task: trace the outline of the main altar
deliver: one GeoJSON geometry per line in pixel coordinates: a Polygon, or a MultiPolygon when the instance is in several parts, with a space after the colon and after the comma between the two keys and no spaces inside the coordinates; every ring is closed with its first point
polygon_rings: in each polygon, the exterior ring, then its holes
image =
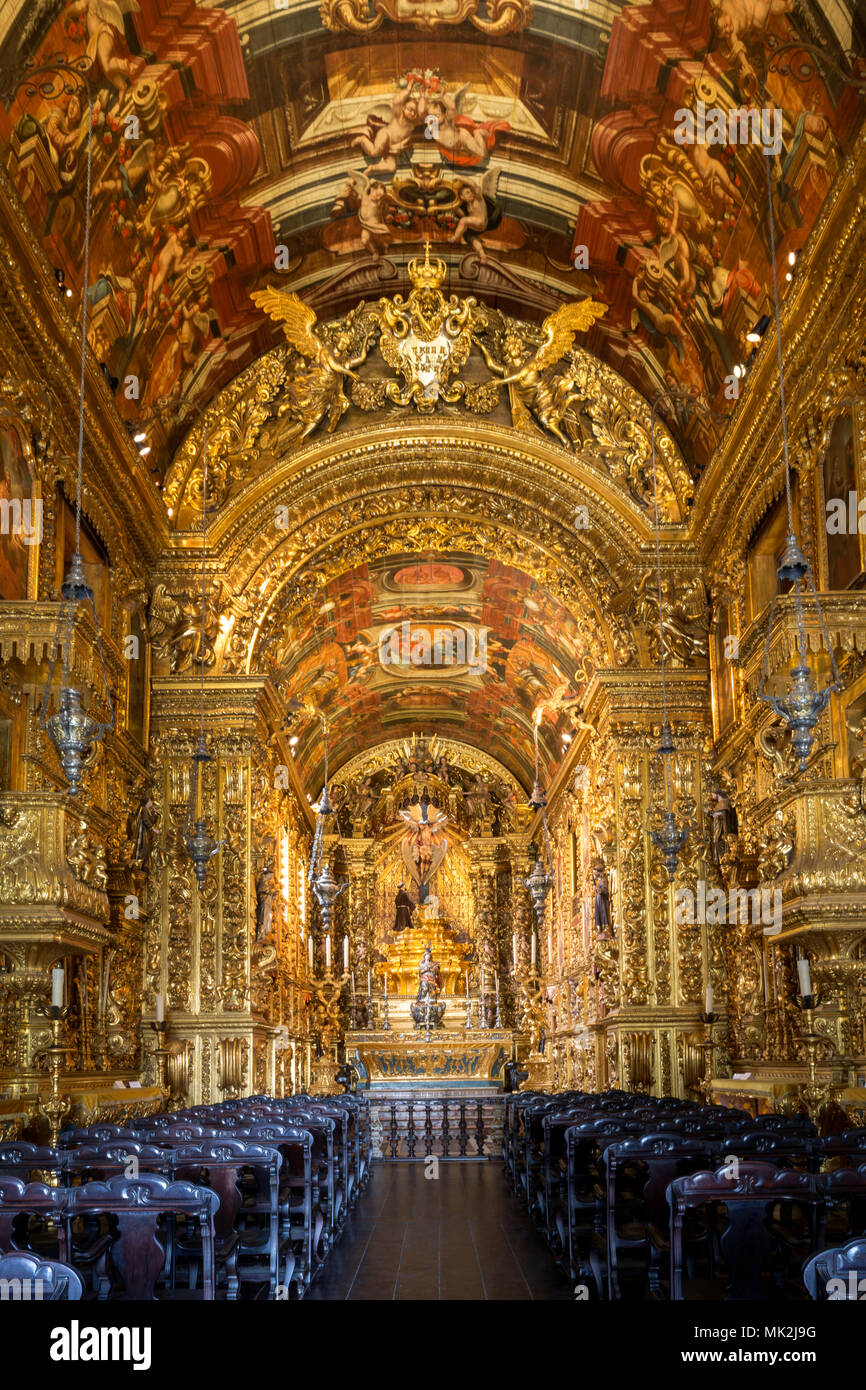
{"type": "Polygon", "coordinates": [[[504,1066],[512,1054],[512,1031],[485,1025],[481,1000],[470,993],[471,950],[445,918],[438,914],[434,905],[421,904],[412,916],[415,924],[401,931],[376,967],[381,1001],[379,1025],[350,1031],[346,1034],[346,1055],[358,1071],[360,1087],[374,1091],[400,1092],[421,1084],[426,1090],[463,1092],[468,1088],[502,1088],[504,1066]]]}

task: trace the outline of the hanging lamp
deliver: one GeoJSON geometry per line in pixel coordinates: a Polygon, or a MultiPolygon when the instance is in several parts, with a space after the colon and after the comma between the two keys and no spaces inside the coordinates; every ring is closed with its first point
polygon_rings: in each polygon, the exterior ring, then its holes
{"type": "Polygon", "coordinates": [[[223,841],[215,841],[207,830],[203,810],[203,766],[212,761],[205,735],[205,670],[207,602],[206,561],[207,536],[208,426],[207,418],[204,425],[202,507],[202,583],[200,660],[200,729],[198,742],[192,756],[192,769],[186,819],[184,830],[184,842],[187,854],[192,862],[199,891],[204,887],[208,862],[220,851],[223,841]]]}
{"type": "Polygon", "coordinates": [[[40,709],[40,728],[47,733],[55,748],[68,785],[68,794],[76,796],[87,764],[104,735],[114,729],[115,707],[108,679],[100,626],[96,611],[94,592],[88,581],[80,551],[86,359],[92,165],[93,113],[92,100],[88,96],[88,134],[81,332],[81,354],[77,456],[75,548],[61,588],[62,603],[51,663],[40,709]],[[82,690],[72,681],[72,669],[75,616],[80,603],[88,604],[94,627],[103,680],[103,692],[109,708],[109,720],[100,722],[84,708],[82,690]],[[62,654],[59,707],[53,715],[48,715],[58,654],[62,654]]]}
{"type": "Polygon", "coordinates": [[[686,821],[682,826],[678,824],[674,807],[676,790],[676,752],[667,706],[665,640],[662,616],[662,591],[655,438],[656,401],[653,405],[651,419],[651,442],[657,589],[663,713],[660,743],[655,755],[655,763],[663,788],[664,795],[660,830],[655,827],[657,808],[650,806],[648,832],[652,843],[661,853],[668,873],[669,881],[673,881],[679,861],[679,856],[691,830],[691,823],[686,821]]]}
{"type": "Polygon", "coordinates": [[[549,828],[546,811],[546,795],[541,784],[539,759],[538,730],[542,711],[539,708],[534,719],[535,781],[528,804],[541,813],[544,838],[546,864],[541,858],[537,859],[531,874],[521,881],[529,892],[539,930],[543,922],[546,901],[553,883],[553,867],[549,828]]]}
{"type": "Polygon", "coordinates": [[[790,729],[792,746],[801,770],[806,767],[819,720],[832,694],[842,690],[842,683],[811,572],[811,567],[802,550],[795,529],[793,516],[786,403],[776,260],[775,227],[770,166],[771,152],[765,151],[771,256],[776,334],[788,528],[784,547],[776,573],[776,581],[770,609],[758,695],[790,729]],[[773,624],[777,600],[782,582],[790,582],[793,586],[797,628],[797,652],[784,698],[768,692],[773,624]],[[833,679],[818,690],[808,658],[802,585],[807,580],[829,657],[833,679]]]}

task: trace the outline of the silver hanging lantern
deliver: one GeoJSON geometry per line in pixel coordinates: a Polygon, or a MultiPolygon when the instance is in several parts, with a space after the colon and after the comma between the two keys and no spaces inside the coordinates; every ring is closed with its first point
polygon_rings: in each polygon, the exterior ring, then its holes
{"type": "Polygon", "coordinates": [[[549,828],[546,812],[546,795],[541,784],[538,740],[540,713],[534,722],[535,779],[529,805],[541,813],[545,850],[546,864],[538,857],[530,876],[521,880],[528,891],[532,902],[538,928],[542,927],[547,898],[553,884],[552,859],[549,828]]]}
{"type": "Polygon", "coordinates": [[[208,863],[220,851],[223,841],[218,841],[208,832],[202,811],[203,801],[203,767],[212,761],[205,738],[205,698],[204,675],[205,668],[207,593],[206,582],[208,429],[205,421],[203,448],[202,542],[202,587],[200,661],[200,732],[198,742],[192,756],[192,770],[186,820],[184,830],[184,843],[187,854],[191,861],[199,891],[204,887],[208,863]]]}
{"type": "Polygon", "coordinates": [[[323,844],[327,829],[328,818],[333,816],[339,835],[339,821],[328,791],[328,731],[326,719],[321,715],[324,744],[324,784],[316,810],[316,819],[308,879],[321,911],[323,931],[326,937],[330,936],[335,902],[347,886],[347,882],[340,883],[333,875],[330,863],[323,855],[323,844]]]}
{"type": "Polygon", "coordinates": [[[776,584],[770,609],[758,695],[790,729],[792,746],[802,772],[807,765],[818,723],[833,693],[838,693],[843,687],[809,564],[798,541],[793,520],[785,390],[776,262],[775,229],[769,154],[765,154],[766,164],[772,268],[788,525],[785,544],[776,573],[776,584]],[[774,614],[782,582],[792,583],[797,625],[797,658],[790,670],[790,679],[784,698],[767,692],[774,614]],[[833,678],[818,690],[808,659],[802,587],[804,580],[808,582],[829,657],[833,678]]]}
{"type": "Polygon", "coordinates": [[[655,420],[658,400],[651,411],[651,440],[658,611],[663,713],[661,739],[657,753],[664,792],[664,803],[660,818],[661,828],[657,828],[658,810],[651,805],[647,830],[651,842],[661,853],[667,870],[669,881],[673,882],[679,862],[679,856],[691,830],[691,823],[687,821],[681,826],[677,822],[674,806],[676,791],[676,750],[668,714],[666,684],[666,649],[662,609],[662,593],[658,504],[655,450],[655,420]]]}
{"type": "Polygon", "coordinates": [[[53,743],[68,784],[69,795],[77,795],[84,772],[97,744],[115,726],[115,708],[108,678],[93,590],[87,579],[80,550],[87,328],[87,292],[89,273],[90,218],[92,159],[92,101],[88,99],[88,132],[81,340],[81,361],[78,428],[75,547],[61,590],[62,606],[51,663],[40,709],[40,726],[53,743]],[[100,722],[84,709],[82,692],[71,680],[75,616],[80,603],[89,605],[101,665],[104,695],[109,709],[109,720],[100,722]],[[53,715],[48,715],[58,654],[62,654],[59,707],[53,715]]]}
{"type": "Polygon", "coordinates": [[[347,886],[346,882],[341,883],[333,876],[329,862],[325,860],[321,865],[319,871],[312,882],[313,892],[320,906],[324,932],[326,936],[330,934],[333,917],[334,905],[337,899],[347,886]]]}

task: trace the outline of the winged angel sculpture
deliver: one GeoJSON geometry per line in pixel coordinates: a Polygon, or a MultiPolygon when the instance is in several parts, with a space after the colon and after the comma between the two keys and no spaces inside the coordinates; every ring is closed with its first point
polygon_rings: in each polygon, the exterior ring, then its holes
{"type": "Polygon", "coordinates": [[[376,330],[375,325],[360,326],[360,318],[365,306],[361,304],[347,316],[344,327],[336,337],[333,352],[327,342],[315,332],[317,314],[294,293],[270,287],[253,293],[251,297],[270,317],[281,325],[286,339],[299,355],[309,362],[309,366],[286,379],[281,400],[274,419],[262,432],[260,440],[262,448],[279,450],[294,442],[306,439],[327,417],[329,434],[336,429],[349,404],[343,388],[343,379],[359,380],[354,369],[365,361],[371,340],[376,330]]]}
{"type": "Polygon", "coordinates": [[[568,368],[558,372],[551,370],[571,349],[577,333],[588,329],[607,310],[605,306],[591,299],[585,299],[580,302],[562,305],[544,320],[542,342],[534,353],[528,350],[523,335],[508,327],[502,338],[502,361],[497,361],[480,336],[476,340],[489,368],[499,380],[498,385],[509,387],[512,422],[516,428],[528,428],[531,417],[568,447],[579,441],[582,433],[574,408],[586,398],[574,371],[568,368]]]}

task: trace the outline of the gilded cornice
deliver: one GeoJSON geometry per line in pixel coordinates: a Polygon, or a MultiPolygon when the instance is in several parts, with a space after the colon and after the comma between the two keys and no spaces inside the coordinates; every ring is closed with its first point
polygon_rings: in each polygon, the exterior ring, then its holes
{"type": "MultiPolygon", "coordinates": [[[[457,766],[472,772],[488,772],[522,796],[524,789],[514,775],[500,762],[485,752],[465,742],[440,737],[437,744],[438,754],[444,754],[450,766],[457,766]]],[[[367,750],[348,760],[331,779],[335,785],[341,786],[375,771],[393,766],[398,758],[405,758],[404,739],[392,739],[367,750]]]]}
{"type": "MultiPolygon", "coordinates": [[[[34,426],[45,430],[50,418],[54,433],[54,460],[73,495],[80,379],[80,327],[69,314],[55,284],[52,268],[30,227],[29,217],[4,172],[0,169],[0,352],[5,372],[17,381],[19,394],[27,400],[34,426]]],[[[145,570],[166,543],[168,530],[165,509],[157,489],[128,434],[98,363],[88,348],[85,377],[86,403],[83,508],[106,541],[114,565],[124,560],[130,572],[145,570]]]]}
{"type": "MultiPolygon", "coordinates": [[[[862,130],[840,173],[799,258],[795,276],[780,308],[792,465],[796,467],[803,453],[797,442],[802,433],[809,434],[809,415],[817,411],[835,373],[856,365],[861,355],[864,332],[862,308],[866,295],[866,129],[862,130]]],[[[762,512],[783,487],[783,459],[776,336],[772,323],[759,346],[727,430],[700,480],[689,530],[698,539],[707,562],[720,567],[730,553],[742,548],[762,512]]]]}

